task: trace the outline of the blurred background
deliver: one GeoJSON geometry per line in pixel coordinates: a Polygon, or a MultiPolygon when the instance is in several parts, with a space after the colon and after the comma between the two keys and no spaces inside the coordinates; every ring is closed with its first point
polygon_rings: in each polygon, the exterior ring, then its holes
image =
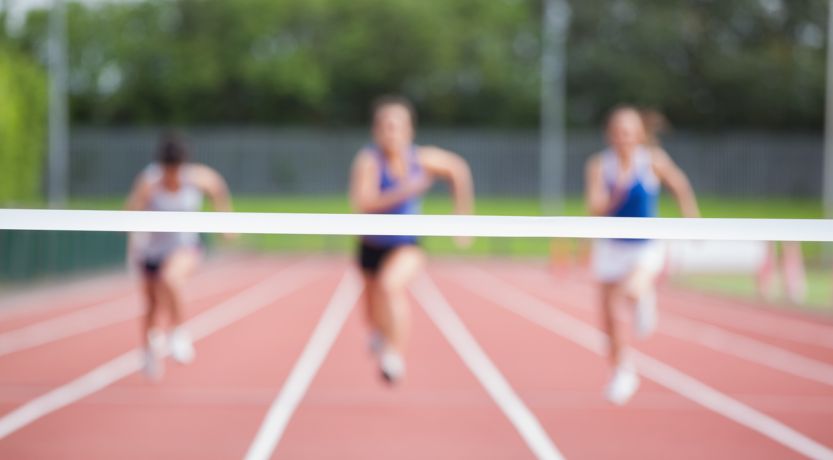
{"type": "MultiPolygon", "coordinates": [[[[690,177],[706,217],[819,218],[824,216],[825,131],[828,4],[820,0],[578,0],[234,0],[67,1],[0,0],[0,204],[6,207],[120,208],[136,174],[153,158],[160,133],[172,127],[184,132],[196,159],[216,168],[228,179],[238,211],[289,212],[350,212],[345,193],[352,156],[368,141],[368,103],[380,93],[400,93],[413,100],[420,114],[418,142],[451,148],[471,161],[478,193],[478,213],[502,215],[582,214],[583,161],[605,145],[601,126],[607,110],[620,103],[631,103],[661,111],[671,121],[662,143],[690,177]]],[[[123,235],[62,232],[0,232],[0,292],[16,284],[117,267],[125,261],[123,235]]],[[[587,247],[582,242],[483,238],[465,255],[549,258],[554,266],[574,266],[582,262],[587,247]]],[[[833,310],[831,251],[818,243],[801,246],[809,290],[795,304],[821,310],[833,310]]],[[[674,284],[748,298],[761,295],[759,269],[747,267],[741,274],[731,269],[673,277],[674,284]]],[[[243,249],[345,253],[353,248],[351,237],[251,236],[238,243],[243,249]]],[[[426,202],[426,213],[447,213],[452,207],[440,188],[426,202]]],[[[445,238],[427,239],[426,246],[436,255],[459,254],[445,238]]],[[[677,215],[672,200],[663,199],[663,216],[677,215]]],[[[768,300],[778,306],[789,302],[776,294],[768,300]]],[[[753,260],[766,260],[759,247],[753,260]]]]}

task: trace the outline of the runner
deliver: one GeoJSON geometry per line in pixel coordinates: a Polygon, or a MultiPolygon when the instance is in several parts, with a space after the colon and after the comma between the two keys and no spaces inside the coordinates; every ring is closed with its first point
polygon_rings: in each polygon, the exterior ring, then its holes
{"type": "MultiPolygon", "coordinates": [[[[686,176],[660,146],[650,144],[640,112],[631,106],[614,109],[608,119],[607,134],[609,148],[589,159],[586,170],[586,199],[589,212],[596,216],[635,217],[653,217],[657,215],[657,205],[661,185],[665,185],[675,197],[684,217],[698,217],[699,213],[697,202],[686,176]]],[[[623,337],[616,318],[616,306],[623,301],[636,308],[634,324],[636,337],[646,338],[655,330],[657,319],[655,281],[664,263],[664,249],[661,242],[644,240],[599,240],[594,243],[592,262],[594,274],[601,286],[601,301],[605,328],[609,338],[609,357],[613,370],[613,376],[606,390],[606,397],[615,404],[625,404],[638,388],[639,380],[634,368],[627,358],[623,337]]]]}
{"type": "MultiPolygon", "coordinates": [[[[410,102],[402,97],[388,96],[378,99],[372,108],[373,122],[373,143],[360,151],[354,161],[350,189],[351,202],[355,211],[362,213],[395,214],[417,214],[421,212],[420,199],[437,179],[449,182],[457,214],[470,214],[473,209],[473,185],[468,164],[458,155],[436,147],[414,145],[416,114],[410,102]]],[[[364,275],[368,323],[371,331],[371,348],[378,357],[381,373],[388,382],[396,382],[405,372],[404,355],[410,329],[410,308],[407,287],[424,269],[426,258],[415,236],[365,236],[360,239],[358,260],[364,275]]],[[[471,240],[460,238],[457,245],[467,246],[471,240]]]]}
{"type": "MultiPolygon", "coordinates": [[[[136,259],[142,272],[142,291],[145,297],[147,308],[141,330],[145,348],[145,372],[148,377],[159,380],[164,372],[163,358],[165,351],[165,345],[169,345],[171,355],[178,363],[187,364],[193,360],[195,354],[189,333],[181,326],[183,321],[181,288],[186,279],[196,270],[202,258],[202,252],[199,235],[195,233],[152,233],[144,235],[132,234],[130,238],[129,258],[136,259]],[[169,315],[171,330],[167,343],[161,328],[160,319],[163,314],[169,315]]],[[[208,195],[216,211],[231,211],[230,197],[224,179],[214,170],[204,165],[187,162],[187,148],[177,136],[169,135],[162,140],[159,150],[157,162],[150,165],[138,176],[126,205],[127,210],[170,211],[201,211],[203,204],[203,194],[208,195]]]]}

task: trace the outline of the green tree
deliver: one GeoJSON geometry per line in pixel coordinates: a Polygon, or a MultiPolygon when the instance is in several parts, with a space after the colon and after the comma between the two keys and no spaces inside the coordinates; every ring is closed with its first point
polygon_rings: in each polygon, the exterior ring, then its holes
{"type": "MultiPolygon", "coordinates": [[[[416,101],[425,124],[536,126],[539,112],[541,0],[150,0],[142,2],[109,3],[90,8],[74,3],[70,12],[72,119],[80,123],[214,123],[353,124],[365,122],[368,100],[382,92],[402,92],[416,101]]],[[[574,125],[596,124],[610,107],[623,101],[654,106],[666,111],[677,124],[694,128],[747,127],[786,129],[819,129],[823,118],[826,2],[815,0],[572,0],[573,16],[568,53],[568,115],[574,125]]],[[[37,56],[43,56],[46,14],[31,13],[17,45],[37,56]]]]}
{"type": "Polygon", "coordinates": [[[45,146],[46,106],[46,85],[43,70],[28,59],[15,53],[0,48],[0,203],[34,199],[41,194],[41,177],[45,146]]]}

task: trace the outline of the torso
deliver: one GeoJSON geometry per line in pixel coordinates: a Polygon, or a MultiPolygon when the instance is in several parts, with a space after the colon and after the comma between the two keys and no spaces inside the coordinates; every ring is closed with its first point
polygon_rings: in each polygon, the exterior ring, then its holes
{"type": "MultiPolygon", "coordinates": [[[[379,190],[384,192],[395,187],[401,182],[402,178],[396,176],[392,170],[389,163],[379,148],[371,145],[370,150],[379,168],[379,190]]],[[[376,247],[391,247],[409,244],[416,244],[418,238],[411,236],[395,236],[365,236],[361,238],[363,242],[376,247]]],[[[416,196],[409,199],[381,213],[392,214],[409,215],[421,213],[421,197],[416,196]]],[[[416,146],[411,146],[408,150],[405,168],[405,177],[410,178],[423,174],[422,168],[418,161],[416,146]]]]}
{"type": "MultiPolygon", "coordinates": [[[[146,168],[143,174],[145,180],[149,181],[151,190],[146,210],[151,211],[180,212],[195,212],[201,210],[203,202],[203,193],[193,180],[193,167],[187,164],[179,167],[179,187],[175,190],[168,189],[162,182],[163,172],[162,167],[156,164],[152,164],[146,168]]],[[[146,247],[144,251],[147,257],[160,258],[165,256],[172,251],[182,246],[199,246],[199,235],[195,233],[151,233],[146,247]]]]}
{"type": "MultiPolygon", "coordinates": [[[[660,183],[653,169],[651,154],[647,148],[640,146],[634,154],[630,181],[622,201],[609,215],[613,217],[655,217],[657,213],[657,208],[660,189],[660,183]]],[[[620,172],[620,162],[616,154],[611,150],[607,150],[602,155],[602,170],[606,187],[612,192],[620,172]]]]}

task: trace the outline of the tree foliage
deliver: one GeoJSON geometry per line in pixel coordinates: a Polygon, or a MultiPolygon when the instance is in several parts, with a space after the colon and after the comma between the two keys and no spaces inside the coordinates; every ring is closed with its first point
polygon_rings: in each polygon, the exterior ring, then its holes
{"type": "MultiPolygon", "coordinates": [[[[288,123],[355,124],[365,121],[368,100],[382,92],[402,92],[415,100],[426,123],[535,126],[539,114],[541,0],[152,0],[85,7],[75,4],[70,12],[73,120],[81,122],[112,123],[288,123]]],[[[574,0],[568,51],[568,114],[574,124],[596,123],[610,106],[623,102],[653,105],[667,111],[676,123],[694,127],[748,126],[778,128],[819,128],[823,114],[826,4],[816,0],[574,0]]],[[[42,12],[31,14],[19,42],[23,48],[42,55],[46,18],[42,12]]]]}
{"type": "Polygon", "coordinates": [[[5,203],[33,199],[41,194],[41,178],[45,148],[46,104],[46,83],[43,70],[29,59],[10,51],[0,48],[0,203],[5,203]]]}

